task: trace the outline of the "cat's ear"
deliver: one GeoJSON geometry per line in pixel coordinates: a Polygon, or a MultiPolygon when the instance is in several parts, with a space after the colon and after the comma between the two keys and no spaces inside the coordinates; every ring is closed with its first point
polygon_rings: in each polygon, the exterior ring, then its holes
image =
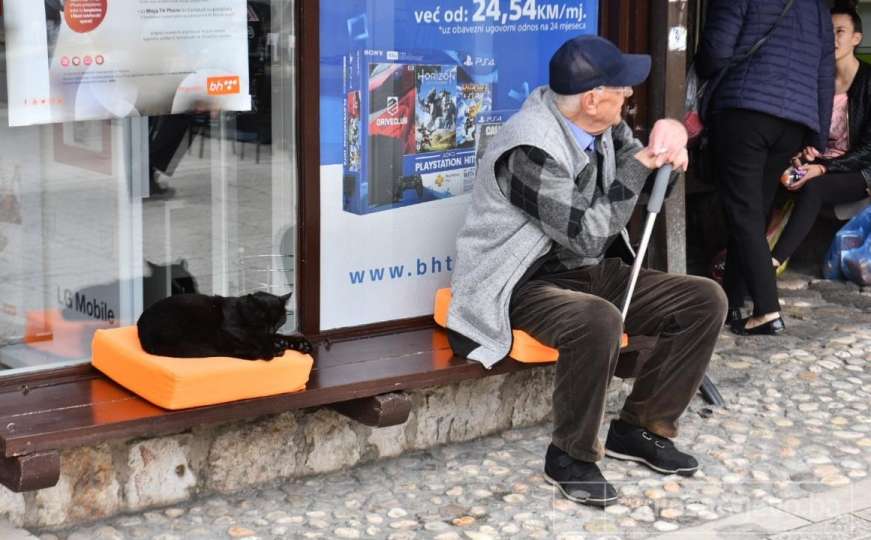
{"type": "Polygon", "coordinates": [[[146,260],[145,261],[145,262],[151,270],[153,270],[159,266],[155,264],[150,261],[146,260]]]}
{"type": "Polygon", "coordinates": [[[284,305],[288,302],[291,297],[293,293],[292,291],[284,295],[283,295],[279,297],[281,301],[282,305],[284,305]]]}
{"type": "Polygon", "coordinates": [[[183,269],[186,270],[188,269],[187,263],[186,259],[182,258],[181,258],[177,264],[183,269]]]}

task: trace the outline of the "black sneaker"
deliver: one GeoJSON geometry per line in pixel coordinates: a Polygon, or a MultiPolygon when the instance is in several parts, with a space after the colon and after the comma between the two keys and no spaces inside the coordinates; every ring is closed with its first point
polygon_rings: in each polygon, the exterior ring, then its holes
{"type": "Polygon", "coordinates": [[[619,420],[612,420],[605,446],[605,454],[612,458],[639,462],[658,472],[665,474],[677,474],[683,476],[692,476],[697,471],[699,466],[697,460],[691,456],[676,449],[673,442],[669,439],[619,420]]]}
{"type": "Polygon", "coordinates": [[[618,498],[616,490],[604,477],[596,464],[577,460],[551,444],[547,450],[545,462],[545,478],[547,482],[557,487],[566,498],[572,501],[593,506],[603,507],[616,503],[618,498]]]}

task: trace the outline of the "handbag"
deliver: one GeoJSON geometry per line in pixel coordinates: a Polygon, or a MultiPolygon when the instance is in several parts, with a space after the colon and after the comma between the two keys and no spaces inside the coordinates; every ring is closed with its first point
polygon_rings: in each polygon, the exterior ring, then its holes
{"type": "Polygon", "coordinates": [[[698,144],[702,137],[705,123],[712,99],[719,85],[731,68],[738,65],[752,57],[768,40],[793,5],[795,0],[788,0],[784,8],[772,26],[746,53],[732,57],[729,62],[712,77],[706,80],[701,78],[698,74],[694,62],[689,67],[686,80],[686,111],[683,123],[688,132],[689,142],[691,146],[698,144]]]}

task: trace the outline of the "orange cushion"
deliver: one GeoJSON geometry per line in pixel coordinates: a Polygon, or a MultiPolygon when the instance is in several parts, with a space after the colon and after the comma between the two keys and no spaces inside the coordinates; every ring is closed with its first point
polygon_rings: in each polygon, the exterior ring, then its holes
{"type": "MultiPolygon", "coordinates": [[[[509,353],[510,357],[522,363],[539,363],[554,362],[558,360],[559,354],[558,350],[543,344],[527,333],[521,330],[512,329],[513,339],[512,347],[509,353]]],[[[435,298],[434,315],[435,322],[443,327],[447,327],[447,320],[448,312],[452,298],[452,293],[450,287],[437,290],[435,298]]],[[[628,336],[624,333],[621,339],[621,348],[628,347],[628,336]]]]}
{"type": "MultiPolygon", "coordinates": [[[[508,356],[522,363],[540,363],[555,362],[559,356],[559,351],[543,344],[522,330],[514,330],[513,334],[513,344],[508,356]]],[[[441,327],[446,327],[448,311],[452,297],[451,289],[443,288],[436,292],[435,300],[434,319],[441,327]]]]}
{"type": "Polygon", "coordinates": [[[128,326],[115,329],[97,330],[92,342],[92,365],[117,383],[147,400],[166,409],[178,409],[201,406],[305,390],[313,364],[311,356],[288,350],[285,354],[270,361],[254,361],[225,357],[193,358],[175,358],[151,355],[145,352],[139,344],[137,326],[128,326]]]}

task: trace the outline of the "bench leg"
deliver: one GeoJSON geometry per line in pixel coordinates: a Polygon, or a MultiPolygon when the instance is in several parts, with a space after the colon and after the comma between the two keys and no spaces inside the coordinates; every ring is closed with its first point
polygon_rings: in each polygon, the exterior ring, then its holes
{"type": "Polygon", "coordinates": [[[58,452],[52,451],[8,458],[0,458],[0,483],[15,492],[33,491],[54,486],[58,483],[60,472],[60,461],[58,452]]]}
{"type": "Polygon", "coordinates": [[[408,418],[412,404],[410,396],[403,392],[395,392],[338,403],[331,406],[336,411],[365,425],[375,427],[386,427],[403,424],[408,418]]]}
{"type": "Polygon", "coordinates": [[[699,389],[703,399],[709,404],[718,407],[724,407],[726,403],[712,380],[706,374],[699,389]]]}

